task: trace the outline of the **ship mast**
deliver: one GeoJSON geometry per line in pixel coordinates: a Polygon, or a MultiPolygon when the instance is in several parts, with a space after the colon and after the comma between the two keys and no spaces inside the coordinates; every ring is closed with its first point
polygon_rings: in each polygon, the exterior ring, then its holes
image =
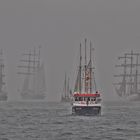
{"type": "Polygon", "coordinates": [[[131,57],[131,62],[130,66],[131,64],[130,69],[130,84],[131,82],[130,87],[130,95],[132,92],[132,85],[133,87],[132,80],[132,74],[133,62],[133,50],[131,50],[131,55],[130,53],[131,57]]]}
{"type": "Polygon", "coordinates": [[[84,78],[85,82],[85,85],[84,83],[85,87],[85,93],[87,93],[87,83],[86,79],[87,71],[87,63],[86,50],[86,45],[87,39],[85,37],[85,78],[84,76],[85,80],[84,78]]]}
{"type": "Polygon", "coordinates": [[[40,56],[41,48],[41,44],[39,47],[38,60],[38,69],[40,66],[40,56]]]}
{"type": "Polygon", "coordinates": [[[136,73],[135,80],[136,80],[135,83],[136,81],[135,88],[135,92],[138,92],[138,60],[139,54],[137,54],[136,59],[136,73]]]}
{"type": "Polygon", "coordinates": [[[24,71],[25,69],[28,71],[24,72],[25,71],[22,72],[18,72],[18,74],[29,75],[33,75],[35,71],[35,70],[40,63],[40,51],[39,49],[39,53],[36,53],[36,50],[34,46],[34,49],[33,54],[30,49],[29,53],[24,53],[23,56],[28,56],[28,59],[25,58],[20,60],[21,63],[22,61],[22,65],[19,65],[18,68],[22,68],[23,69],[24,67],[24,71]],[[37,61],[36,58],[37,56],[39,59],[37,61]]]}
{"type": "Polygon", "coordinates": [[[35,72],[36,66],[36,48],[34,46],[34,50],[33,59],[33,72],[35,72]]]}
{"type": "Polygon", "coordinates": [[[133,93],[133,89],[132,89],[133,87],[136,88],[135,89],[136,93],[138,89],[137,88],[138,83],[137,78],[139,76],[140,76],[138,73],[138,66],[140,66],[140,64],[138,64],[138,57],[140,54],[138,53],[133,53],[133,50],[131,50],[131,53],[125,53],[123,57],[118,57],[118,59],[124,59],[124,64],[118,65],[115,66],[118,67],[124,67],[124,73],[119,75],[114,75],[114,77],[123,77],[123,78],[122,82],[116,83],[113,84],[115,85],[119,85],[121,86],[120,91],[121,89],[120,93],[121,91],[121,96],[126,95],[128,95],[127,91],[126,90],[126,85],[130,85],[130,92],[129,94],[132,94],[133,93]],[[133,70],[134,66],[136,68],[136,72],[137,73],[133,74],[133,70]],[[134,86],[134,82],[133,81],[133,77],[135,77],[136,83],[135,87],[134,86]],[[133,62],[134,58],[135,55],[136,57],[136,61],[135,65],[133,62]],[[129,77],[130,78],[130,82],[128,82],[125,80],[129,77]],[[127,68],[130,68],[130,72],[128,75],[127,71],[128,72],[127,68]],[[129,62],[126,60],[129,60],[130,63],[126,63],[129,62]]]}
{"type": "Polygon", "coordinates": [[[90,93],[92,93],[92,44],[90,40],[90,93]]]}
{"type": "MultiPolygon", "coordinates": [[[[92,79],[93,77],[94,87],[95,91],[97,91],[96,81],[95,78],[95,74],[93,70],[91,74],[93,74],[93,75],[92,79]]],[[[93,63],[95,61],[94,57],[94,53],[93,56],[93,63]]],[[[91,58],[91,67],[92,67],[92,56],[91,58]]],[[[94,48],[91,47],[92,50],[90,51],[94,51],[94,48]]],[[[95,67],[94,67],[91,69],[95,69],[95,67]]],[[[92,84],[91,85],[92,87],[92,84]]]]}
{"type": "Polygon", "coordinates": [[[64,86],[64,96],[66,99],[66,87],[67,85],[66,84],[66,79],[67,81],[66,77],[67,79],[66,73],[65,71],[65,75],[64,86]]]}
{"type": "MultiPolygon", "coordinates": [[[[4,68],[3,59],[1,58],[0,61],[0,93],[2,90],[2,88],[5,83],[4,84],[3,77],[6,75],[3,74],[4,68]]],[[[1,48],[0,54],[2,58],[3,52],[3,50],[1,48]]]]}
{"type": "Polygon", "coordinates": [[[140,76],[140,74],[138,74],[138,66],[140,66],[139,62],[138,64],[138,59],[140,55],[140,53],[133,53],[133,51],[132,49],[130,54],[128,52],[127,55],[132,55],[131,56],[131,80],[130,78],[131,82],[130,80],[131,85],[130,89],[130,93],[133,93],[132,88],[133,86],[134,88],[134,90],[137,94],[138,92],[138,83],[139,85],[138,80],[138,76],[140,76]],[[133,61],[132,59],[135,57],[134,56],[136,57],[136,64],[133,64],[132,60],[133,61]],[[136,68],[135,74],[132,74],[132,68],[136,67],[134,68],[136,68]],[[132,77],[134,76],[135,81],[132,83],[132,77]],[[135,82],[135,83],[134,84],[134,82],[135,82]]]}
{"type": "Polygon", "coordinates": [[[80,45],[80,58],[79,71],[79,91],[81,95],[81,67],[82,69],[81,63],[82,59],[81,50],[81,42],[80,45]]]}
{"type": "Polygon", "coordinates": [[[67,98],[69,98],[69,90],[70,92],[69,85],[69,78],[68,76],[67,83],[67,98]]]}
{"type": "Polygon", "coordinates": [[[131,65],[132,64],[127,64],[127,59],[131,59],[133,58],[126,55],[128,54],[123,55],[125,56],[119,57],[118,58],[119,60],[124,59],[124,64],[118,65],[115,66],[118,67],[124,67],[124,70],[123,74],[118,75],[114,75],[114,77],[123,77],[122,82],[116,83],[113,85],[118,85],[122,86],[121,91],[122,95],[121,96],[128,94],[126,92],[126,84],[129,84],[127,83],[126,82],[126,77],[129,77],[133,75],[131,74],[127,74],[127,67],[130,67],[131,65]]]}

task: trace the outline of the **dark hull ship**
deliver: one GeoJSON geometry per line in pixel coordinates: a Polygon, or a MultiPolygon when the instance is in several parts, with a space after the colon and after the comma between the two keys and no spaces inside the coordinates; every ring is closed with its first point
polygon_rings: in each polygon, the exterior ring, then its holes
{"type": "Polygon", "coordinates": [[[120,82],[114,83],[115,88],[116,92],[120,98],[121,97],[123,99],[133,101],[140,101],[140,87],[139,89],[140,82],[139,75],[140,77],[139,68],[140,64],[139,63],[139,59],[140,53],[134,53],[133,50],[129,53],[125,53],[124,56],[120,57],[118,57],[119,60],[123,60],[121,61],[124,62],[119,65],[116,65],[116,67],[119,67],[123,69],[123,73],[118,75],[114,75],[114,76],[119,78],[119,79],[121,78],[120,82]]]}
{"type": "Polygon", "coordinates": [[[0,101],[7,101],[8,97],[8,93],[4,90],[5,83],[4,80],[5,73],[4,75],[4,65],[5,67],[3,57],[3,52],[1,48],[0,57],[0,101]]]}
{"type": "Polygon", "coordinates": [[[74,90],[72,104],[72,114],[77,115],[90,115],[92,116],[97,115],[101,115],[101,95],[97,89],[96,83],[95,80],[95,74],[93,70],[94,69],[93,66],[92,50],[93,50],[91,42],[90,43],[90,57],[88,61],[87,59],[86,52],[87,52],[86,48],[86,44],[87,40],[85,38],[85,63],[82,65],[81,45],[80,43],[80,61],[77,76],[74,90]]]}
{"type": "Polygon", "coordinates": [[[40,60],[40,48],[39,46],[38,51],[37,53],[35,47],[34,50],[33,54],[31,51],[28,53],[22,55],[29,57],[26,59],[22,59],[21,61],[23,65],[17,67],[23,70],[19,72],[17,73],[20,74],[24,75],[24,79],[22,88],[20,92],[22,99],[27,100],[41,100],[45,99],[46,95],[46,89],[45,76],[45,72],[44,65],[40,60]]]}

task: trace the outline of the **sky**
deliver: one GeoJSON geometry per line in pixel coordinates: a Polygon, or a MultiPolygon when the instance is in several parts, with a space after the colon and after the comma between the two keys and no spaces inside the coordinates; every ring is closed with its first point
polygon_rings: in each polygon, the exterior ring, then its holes
{"type": "Polygon", "coordinates": [[[140,1],[138,0],[21,0],[0,0],[0,48],[3,48],[6,66],[5,69],[8,95],[10,100],[17,100],[20,98],[20,94],[17,90],[21,85],[23,79],[17,75],[17,67],[22,53],[31,48],[41,45],[42,49],[41,55],[45,64],[47,92],[46,99],[48,101],[59,101],[63,86],[65,71],[69,75],[71,88],[73,88],[78,62],[78,54],[80,41],[84,46],[84,38],[92,41],[94,45],[95,51],[96,77],[99,89],[103,95],[104,100],[114,100],[118,98],[112,85],[114,80],[115,66],[118,62],[117,57],[132,49],[136,52],[140,51],[140,1]]]}

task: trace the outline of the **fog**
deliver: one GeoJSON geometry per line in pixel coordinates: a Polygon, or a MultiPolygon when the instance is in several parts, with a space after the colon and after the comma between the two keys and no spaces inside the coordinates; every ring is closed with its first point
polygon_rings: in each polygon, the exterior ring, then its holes
{"type": "Polygon", "coordinates": [[[0,48],[3,48],[5,61],[6,65],[5,69],[7,88],[9,100],[17,100],[21,97],[17,90],[20,85],[21,87],[21,79],[17,74],[17,67],[22,53],[30,48],[42,46],[41,56],[45,64],[47,93],[46,98],[47,101],[59,101],[63,86],[65,71],[70,77],[70,82],[71,88],[73,88],[78,64],[79,46],[81,41],[83,46],[84,38],[92,41],[94,45],[95,51],[96,77],[99,89],[102,93],[105,100],[114,100],[118,99],[112,85],[114,78],[115,66],[118,62],[117,57],[132,49],[135,51],[140,51],[140,1],[138,0],[21,0],[23,1],[15,0],[4,0],[0,2],[0,48]]]}

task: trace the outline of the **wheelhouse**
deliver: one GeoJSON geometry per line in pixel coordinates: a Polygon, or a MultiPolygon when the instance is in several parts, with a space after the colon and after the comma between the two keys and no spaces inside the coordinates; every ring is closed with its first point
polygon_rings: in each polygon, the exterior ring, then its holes
{"type": "Polygon", "coordinates": [[[92,104],[100,103],[101,102],[101,98],[99,93],[91,94],[93,93],[89,94],[91,93],[86,94],[82,93],[81,94],[79,93],[74,93],[73,98],[74,96],[73,101],[74,102],[78,102],[92,104]]]}

